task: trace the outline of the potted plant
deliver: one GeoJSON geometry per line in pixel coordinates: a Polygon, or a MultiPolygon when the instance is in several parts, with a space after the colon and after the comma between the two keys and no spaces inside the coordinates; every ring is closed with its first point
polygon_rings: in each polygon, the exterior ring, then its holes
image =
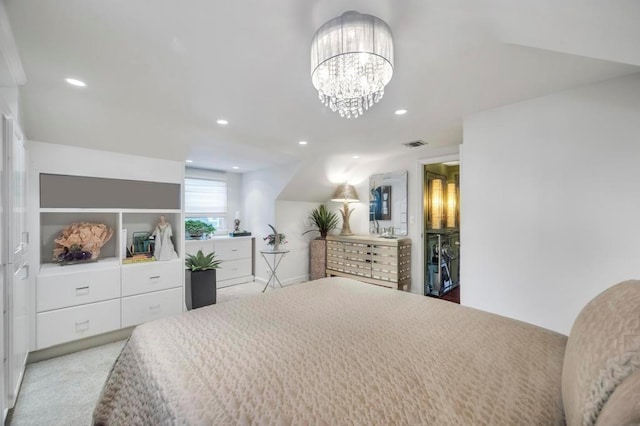
{"type": "Polygon", "coordinates": [[[215,232],[216,228],[212,225],[206,223],[199,220],[191,219],[187,219],[185,222],[185,234],[190,236],[193,239],[200,239],[204,233],[211,233],[215,232]]]}
{"type": "Polygon", "coordinates": [[[326,239],[328,232],[338,227],[339,219],[335,212],[331,212],[327,210],[325,206],[321,204],[320,206],[312,210],[309,216],[310,222],[318,229],[312,229],[307,231],[303,233],[303,235],[309,232],[316,231],[320,232],[320,236],[319,239],[326,239]]]}
{"type": "Polygon", "coordinates": [[[216,303],[216,269],[220,268],[221,261],[216,259],[215,252],[204,255],[201,249],[194,255],[187,255],[185,261],[186,269],[186,303],[188,310],[194,309],[209,305],[216,303]]]}

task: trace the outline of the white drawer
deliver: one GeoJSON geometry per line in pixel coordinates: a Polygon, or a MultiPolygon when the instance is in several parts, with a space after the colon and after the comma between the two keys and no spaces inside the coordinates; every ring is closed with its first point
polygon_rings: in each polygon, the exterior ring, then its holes
{"type": "Polygon", "coordinates": [[[252,262],[250,258],[244,259],[230,260],[224,261],[220,264],[220,268],[216,272],[216,281],[222,281],[250,275],[252,274],[252,262]]]}
{"type": "Polygon", "coordinates": [[[111,299],[120,298],[120,267],[116,268],[64,273],[51,275],[39,275],[36,280],[36,312],[41,312],[111,299]]]}
{"type": "Polygon", "coordinates": [[[251,239],[238,239],[233,238],[229,239],[215,241],[215,247],[216,257],[221,260],[231,260],[245,258],[250,258],[252,255],[252,248],[251,239]]]}
{"type": "Polygon", "coordinates": [[[40,313],[36,314],[36,336],[37,350],[59,344],[119,329],[120,325],[120,299],[101,302],[40,313]]]}
{"type": "Polygon", "coordinates": [[[142,264],[123,265],[122,270],[122,297],[127,296],[178,287],[182,287],[184,271],[183,261],[180,259],[175,261],[159,261],[142,264]]]}
{"type": "Polygon", "coordinates": [[[214,244],[213,240],[185,240],[185,253],[188,255],[195,255],[200,249],[206,255],[214,251],[214,244]]]}
{"type": "Polygon", "coordinates": [[[171,289],[122,298],[122,328],[132,326],[160,318],[181,313],[183,311],[182,306],[182,288],[171,289]]]}

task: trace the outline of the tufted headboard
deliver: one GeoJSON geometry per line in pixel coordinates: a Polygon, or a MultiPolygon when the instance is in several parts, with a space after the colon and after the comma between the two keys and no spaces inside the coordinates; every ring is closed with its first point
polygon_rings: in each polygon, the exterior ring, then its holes
{"type": "Polygon", "coordinates": [[[566,418],[568,426],[615,425],[627,425],[640,424],[640,281],[625,281],[607,289],[586,305],[578,316],[571,330],[567,343],[563,367],[562,392],[566,418]]]}

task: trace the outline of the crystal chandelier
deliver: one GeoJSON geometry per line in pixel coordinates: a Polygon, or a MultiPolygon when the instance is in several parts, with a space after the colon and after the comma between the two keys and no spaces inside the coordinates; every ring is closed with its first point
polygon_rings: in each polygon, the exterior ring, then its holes
{"type": "Polygon", "coordinates": [[[320,101],[342,117],[356,118],[384,96],[384,86],[390,81],[393,73],[393,44],[391,31],[387,24],[379,18],[353,11],[349,11],[327,22],[318,29],[313,38],[311,48],[311,71],[312,83],[318,91],[320,101]]]}

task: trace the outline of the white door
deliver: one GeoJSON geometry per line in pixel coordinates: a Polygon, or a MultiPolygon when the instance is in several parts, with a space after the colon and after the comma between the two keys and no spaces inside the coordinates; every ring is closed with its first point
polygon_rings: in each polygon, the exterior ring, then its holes
{"type": "Polygon", "coordinates": [[[25,368],[29,340],[28,336],[29,326],[28,307],[26,303],[27,297],[27,288],[29,276],[29,267],[25,256],[23,261],[13,264],[10,301],[9,334],[10,338],[8,351],[9,359],[9,368],[7,396],[8,400],[8,406],[13,407],[16,401],[25,368]]]}
{"type": "Polygon", "coordinates": [[[13,118],[3,115],[3,138],[7,141],[5,155],[5,171],[7,196],[6,203],[8,218],[8,239],[9,245],[8,249],[9,263],[16,263],[23,257],[28,247],[28,235],[26,231],[26,159],[24,142],[20,130],[15,124],[13,118]]]}

